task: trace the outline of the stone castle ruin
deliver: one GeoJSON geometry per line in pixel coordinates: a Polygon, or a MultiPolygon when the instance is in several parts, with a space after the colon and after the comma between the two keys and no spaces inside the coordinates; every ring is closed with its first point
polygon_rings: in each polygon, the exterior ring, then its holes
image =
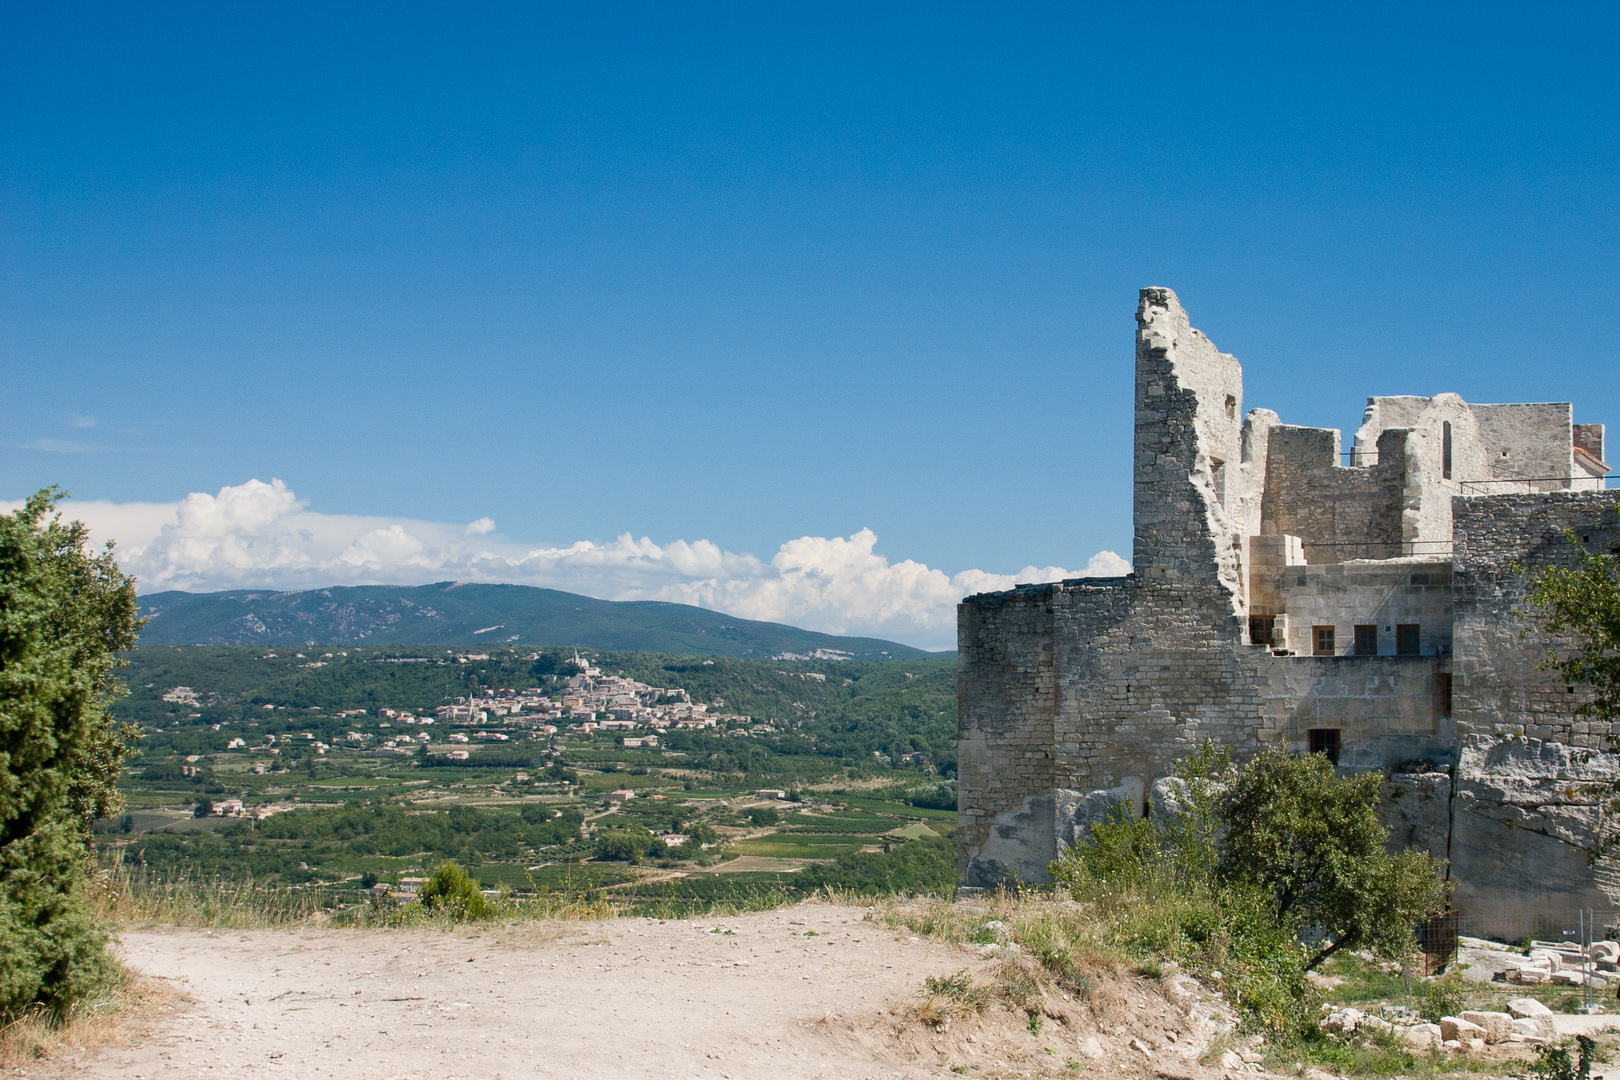
{"type": "Polygon", "coordinates": [[[1338,431],[1287,425],[1267,409],[1244,412],[1240,364],[1193,327],[1172,290],[1142,290],[1136,340],[1133,574],[1121,578],[1072,580],[968,597],[959,607],[959,854],[964,885],[1046,881],[1046,866],[1116,802],[1150,814],[1174,763],[1210,739],[1243,758],[1269,746],[1327,754],[1344,770],[1381,770],[1393,842],[1427,849],[1448,867],[1457,907],[1476,932],[1521,933],[1543,912],[1620,907],[1620,872],[1590,856],[1605,828],[1600,793],[1620,772],[1603,726],[1574,714],[1584,692],[1539,667],[1550,643],[1525,632],[1523,566],[1574,565],[1566,530],[1597,551],[1620,540],[1615,493],[1605,492],[1604,426],[1573,423],[1569,403],[1478,405],[1454,395],[1372,397],[1347,454],[1338,431]]]}

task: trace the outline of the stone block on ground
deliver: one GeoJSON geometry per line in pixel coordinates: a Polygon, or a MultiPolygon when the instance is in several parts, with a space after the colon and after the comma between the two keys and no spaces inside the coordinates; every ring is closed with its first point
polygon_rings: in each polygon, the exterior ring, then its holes
{"type": "Polygon", "coordinates": [[[1440,1022],[1443,1039],[1447,1042],[1463,1042],[1470,1039],[1477,1038],[1484,1039],[1485,1029],[1470,1021],[1457,1017],[1443,1017],[1440,1022]]]}
{"type": "Polygon", "coordinates": [[[1615,963],[1620,960],[1620,942],[1606,940],[1593,943],[1588,952],[1589,957],[1594,961],[1615,963]]]}
{"type": "Polygon", "coordinates": [[[1513,1033],[1513,1017],[1507,1012],[1470,1011],[1461,1012],[1460,1019],[1478,1026],[1485,1033],[1481,1036],[1487,1043],[1494,1044],[1508,1041],[1513,1033]]]}
{"type": "Polygon", "coordinates": [[[1432,1023],[1423,1023],[1406,1029],[1404,1037],[1407,1042],[1418,1049],[1426,1049],[1434,1045],[1442,1040],[1442,1030],[1440,1026],[1432,1023]]]}
{"type": "Polygon", "coordinates": [[[1557,1034],[1553,1019],[1549,1016],[1545,1017],[1521,1017],[1513,1020],[1513,1029],[1519,1035],[1531,1038],[1549,1040],[1556,1039],[1557,1034]]]}
{"type": "Polygon", "coordinates": [[[1334,1034],[1351,1034],[1356,1030],[1357,1026],[1363,1019],[1364,1015],[1361,1011],[1354,1008],[1343,1008],[1332,1013],[1321,1021],[1320,1026],[1323,1031],[1334,1034]]]}
{"type": "Polygon", "coordinates": [[[1554,1014],[1550,1007],[1537,999],[1528,997],[1521,997],[1508,1000],[1506,1006],[1508,1013],[1515,1018],[1551,1018],[1554,1014]]]}

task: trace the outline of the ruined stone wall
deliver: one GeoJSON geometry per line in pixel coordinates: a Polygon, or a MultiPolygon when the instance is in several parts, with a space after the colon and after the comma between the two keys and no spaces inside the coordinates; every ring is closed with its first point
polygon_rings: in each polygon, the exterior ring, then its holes
{"type": "Polygon", "coordinates": [[[1273,610],[1285,616],[1280,643],[1297,654],[1314,655],[1313,628],[1322,624],[1335,626],[1335,653],[1346,656],[1355,652],[1355,626],[1375,625],[1378,632],[1378,655],[1392,656],[1397,654],[1396,627],[1406,623],[1420,626],[1420,652],[1425,655],[1450,655],[1452,648],[1452,572],[1448,560],[1376,560],[1324,565],[1268,567],[1263,579],[1257,566],[1255,588],[1270,599],[1273,610]]]}
{"type": "Polygon", "coordinates": [[[1477,420],[1470,406],[1453,392],[1429,397],[1370,397],[1361,426],[1354,439],[1356,463],[1365,465],[1377,460],[1377,443],[1388,429],[1406,430],[1406,476],[1403,486],[1403,554],[1447,555],[1452,531],[1450,512],[1451,498],[1464,492],[1463,483],[1489,476],[1488,463],[1477,420]]]}
{"type": "Polygon", "coordinates": [[[1143,289],[1137,316],[1133,499],[1135,573],[1140,577],[1219,583],[1232,613],[1241,613],[1243,602],[1242,534],[1226,509],[1241,478],[1242,426],[1238,412],[1241,402],[1241,370],[1233,357],[1222,353],[1200,332],[1193,328],[1172,290],[1143,289]]]}
{"type": "MultiPolygon", "coordinates": [[[[1027,875],[1029,851],[1049,848],[1042,836],[1051,832],[1050,809],[1031,811],[1031,799],[1049,798],[1054,785],[1056,679],[1052,625],[1052,586],[1036,586],[968,598],[958,609],[958,702],[959,854],[964,882],[989,875],[969,865],[976,858],[1027,875]]],[[[1043,874],[1049,855],[1037,867],[1043,874]]]]}
{"type": "Polygon", "coordinates": [[[1405,432],[1399,429],[1386,430],[1378,441],[1378,462],[1366,467],[1341,466],[1339,431],[1276,424],[1269,432],[1266,475],[1262,506],[1262,535],[1296,535],[1303,540],[1308,563],[1331,563],[1353,558],[1388,558],[1402,555],[1404,494],[1406,479],[1405,432]]]}
{"type": "Polygon", "coordinates": [[[1572,406],[1568,403],[1532,403],[1528,404],[1475,404],[1470,406],[1478,420],[1486,461],[1485,478],[1494,480],[1523,479],[1531,481],[1525,488],[1499,483],[1479,488],[1488,493],[1508,493],[1508,489],[1535,491],[1548,491],[1568,488],[1569,484],[1544,479],[1574,476],[1572,418],[1572,406]]]}
{"type": "Polygon", "coordinates": [[[1244,759],[1271,744],[1305,752],[1313,728],[1339,731],[1341,768],[1388,771],[1384,807],[1398,842],[1451,856],[1458,903],[1473,920],[1498,912],[1509,927],[1549,902],[1607,908],[1620,903],[1620,873],[1588,865],[1604,786],[1620,779],[1620,758],[1606,750],[1609,732],[1573,715],[1581,696],[1538,668],[1546,644],[1521,637],[1524,581],[1509,567],[1573,561],[1562,531],[1571,527],[1595,546],[1620,540],[1611,494],[1585,493],[1459,498],[1477,478],[1573,475],[1569,406],[1470,406],[1455,395],[1369,399],[1352,468],[1340,465],[1338,432],[1286,426],[1265,409],[1242,415],[1241,369],[1194,328],[1170,289],[1146,289],[1137,312],[1133,576],[1124,579],[1071,581],[967,598],[959,610],[959,840],[964,884],[1046,880],[1047,863],[1117,802],[1141,812],[1178,760],[1210,739],[1244,759]],[[1313,625],[1334,624],[1340,656],[1281,655],[1246,642],[1252,612],[1281,614],[1288,648],[1309,655],[1313,625]],[[1395,656],[1395,626],[1422,625],[1422,656],[1395,656]],[[1378,625],[1378,656],[1352,656],[1355,625],[1378,625]]]}
{"type": "Polygon", "coordinates": [[[1325,657],[1303,656],[1279,657],[1263,654],[1257,658],[1263,675],[1262,694],[1266,714],[1279,732],[1279,743],[1292,752],[1308,752],[1310,731],[1315,728],[1340,729],[1342,739],[1339,766],[1354,771],[1399,769],[1422,759],[1435,766],[1451,763],[1455,736],[1449,719],[1443,716],[1437,678],[1451,666],[1445,657],[1349,656],[1325,657]]]}
{"type": "Polygon", "coordinates": [[[1453,736],[1438,707],[1437,675],[1450,665],[1447,657],[1285,657],[1243,643],[1220,588],[1209,584],[1135,578],[1098,584],[1082,580],[973,597],[963,603],[959,816],[964,882],[981,887],[1016,876],[1029,883],[1046,881],[1046,865],[1116,801],[1140,812],[1155,783],[1174,773],[1175,763],[1208,740],[1233,750],[1240,762],[1271,743],[1304,752],[1312,728],[1337,728],[1342,736],[1341,764],[1352,769],[1392,769],[1420,760],[1449,768],[1453,736]],[[1047,763],[1034,754],[1043,732],[1049,730],[1054,757],[1047,763]],[[991,649],[985,643],[1010,626],[1014,643],[991,649]],[[1038,711],[1027,697],[1010,707],[1020,693],[1040,695],[1038,711]]]}
{"type": "Polygon", "coordinates": [[[1453,508],[1455,526],[1454,716],[1460,742],[1452,838],[1453,877],[1458,883],[1457,902],[1477,918],[1496,918],[1509,927],[1545,908],[1553,896],[1562,907],[1610,907],[1620,903],[1620,883],[1611,864],[1589,865],[1607,785],[1620,777],[1620,759],[1608,751],[1610,728],[1574,714],[1584,695],[1539,666],[1553,642],[1540,637],[1522,612],[1528,581],[1512,567],[1573,566],[1578,551],[1564,537],[1566,529],[1596,548],[1620,541],[1620,520],[1614,515],[1615,493],[1581,492],[1457,499],[1453,508]]]}

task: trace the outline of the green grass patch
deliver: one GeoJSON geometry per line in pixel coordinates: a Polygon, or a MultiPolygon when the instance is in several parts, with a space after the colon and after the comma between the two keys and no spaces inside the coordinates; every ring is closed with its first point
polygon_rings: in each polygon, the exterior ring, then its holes
{"type": "Polygon", "coordinates": [[[809,834],[878,835],[895,829],[904,820],[894,817],[860,813],[837,812],[828,814],[804,815],[791,812],[784,816],[783,830],[796,834],[809,834]]]}
{"type": "Polygon", "coordinates": [[[859,852],[865,841],[850,842],[845,838],[824,837],[802,838],[783,836],[741,841],[731,844],[731,850],[737,854],[781,858],[818,859],[829,859],[859,852]],[[796,839],[839,840],[844,842],[836,843],[820,843],[812,845],[774,842],[778,839],[785,840],[796,839]]]}
{"type": "Polygon", "coordinates": [[[957,821],[957,810],[938,810],[911,806],[879,799],[840,794],[829,797],[848,804],[852,808],[891,814],[898,817],[922,820],[928,819],[957,821]]]}

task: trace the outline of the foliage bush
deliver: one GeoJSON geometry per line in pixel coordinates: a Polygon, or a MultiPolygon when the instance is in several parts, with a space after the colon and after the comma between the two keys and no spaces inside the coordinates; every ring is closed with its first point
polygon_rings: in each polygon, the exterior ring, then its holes
{"type": "Polygon", "coordinates": [[[638,865],[665,847],[662,839],[641,828],[602,830],[593,840],[593,851],[596,858],[601,860],[630,862],[638,865]]]}
{"type": "Polygon", "coordinates": [[[418,891],[418,901],[426,911],[458,921],[483,919],[493,916],[498,908],[483,896],[478,882],[452,860],[440,864],[418,891]]]}
{"type": "Polygon", "coordinates": [[[1461,974],[1454,971],[1425,985],[1419,1010],[1423,1020],[1438,1024],[1442,1018],[1459,1014],[1466,1004],[1468,991],[1461,974]]]}
{"type": "Polygon", "coordinates": [[[1413,929],[1422,917],[1438,907],[1443,894],[1427,854],[1388,855],[1383,848],[1387,833],[1375,816],[1376,776],[1340,778],[1322,756],[1294,757],[1271,750],[1238,769],[1210,744],[1178,765],[1176,804],[1157,817],[1139,818],[1122,803],[1052,866],[1053,879],[1092,907],[1110,935],[1108,943],[1136,962],[1174,960],[1209,978],[1218,970],[1230,999],[1244,1011],[1249,1026],[1296,1037],[1309,1033],[1311,992],[1306,971],[1345,948],[1364,948],[1399,959],[1414,947],[1413,929]]]}
{"type": "Polygon", "coordinates": [[[63,1011],[107,976],[112,968],[85,896],[92,823],[120,809],[115,784],[132,730],[115,725],[107,710],[108,700],[120,689],[114,675],[119,651],[133,647],[138,624],[133,582],[119,571],[110,552],[90,553],[88,532],[81,523],[64,524],[52,513],[61,493],[52,488],[29,498],[23,508],[0,519],[0,1015],[11,1017],[36,1004],[63,1011]]]}
{"type": "Polygon", "coordinates": [[[1578,1035],[1575,1039],[1578,1056],[1573,1059],[1567,1044],[1547,1044],[1537,1048],[1537,1060],[1531,1067],[1531,1074],[1539,1080],[1588,1080],[1591,1074],[1591,1065],[1595,1058],[1596,1042],[1588,1036],[1578,1035]]]}

